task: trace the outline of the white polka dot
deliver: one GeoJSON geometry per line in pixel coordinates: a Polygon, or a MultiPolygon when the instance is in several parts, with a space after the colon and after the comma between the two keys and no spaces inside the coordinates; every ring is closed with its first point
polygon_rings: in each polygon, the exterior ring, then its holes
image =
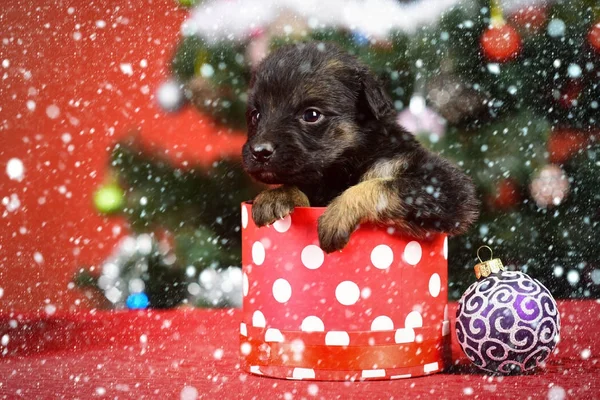
{"type": "Polygon", "coordinates": [[[394,325],[392,320],[390,317],[383,315],[377,317],[372,321],[371,328],[372,331],[383,331],[392,330],[394,329],[394,325]]]}
{"type": "Polygon", "coordinates": [[[417,265],[421,259],[422,255],[422,251],[421,247],[419,243],[415,241],[412,241],[407,244],[403,255],[404,261],[411,265],[417,265]]]}
{"type": "Polygon", "coordinates": [[[371,261],[374,266],[379,269],[385,269],[389,268],[393,261],[394,256],[392,250],[389,246],[381,244],[377,246],[372,250],[371,255],[371,261]]]}
{"type": "Polygon", "coordinates": [[[406,343],[411,343],[415,341],[415,333],[413,329],[411,328],[403,328],[401,329],[397,329],[395,335],[395,341],[397,344],[406,343]]]}
{"type": "Polygon", "coordinates": [[[344,331],[330,331],[326,333],[325,342],[326,345],[335,346],[346,346],[350,344],[350,338],[348,333],[344,331]]]}
{"type": "Polygon", "coordinates": [[[252,251],[252,257],[254,264],[258,265],[262,265],[265,259],[265,250],[264,245],[260,242],[258,241],[253,244],[252,251]]]}
{"type": "Polygon", "coordinates": [[[349,281],[343,281],[336,287],[335,294],[337,300],[343,305],[352,305],[356,303],[360,297],[360,290],[356,283],[349,281]]]}
{"type": "Polygon", "coordinates": [[[246,324],[242,322],[241,324],[240,322],[240,331],[241,335],[246,336],[247,336],[247,328],[246,324]]]}
{"type": "Polygon", "coordinates": [[[442,335],[445,336],[449,335],[450,333],[450,321],[443,321],[442,326],[442,335]]]}
{"type": "Polygon", "coordinates": [[[313,270],[319,268],[323,264],[324,260],[324,254],[320,247],[313,245],[308,245],[302,250],[301,255],[301,260],[304,266],[309,269],[313,270]]]}
{"type": "Polygon", "coordinates": [[[434,363],[425,364],[424,367],[424,373],[428,373],[438,371],[439,369],[439,367],[438,362],[432,362],[434,363]]]}
{"type": "Polygon", "coordinates": [[[274,228],[277,232],[284,233],[288,231],[292,223],[290,214],[289,216],[288,214],[287,216],[281,219],[274,222],[273,225],[274,228]]]}
{"type": "Polygon", "coordinates": [[[423,326],[423,322],[421,314],[417,311],[411,311],[407,316],[405,320],[405,327],[408,328],[414,328],[421,327],[423,326]]]}
{"type": "Polygon", "coordinates": [[[301,326],[301,330],[307,332],[316,332],[320,331],[321,332],[325,330],[324,324],[323,322],[319,317],[315,316],[307,316],[302,322],[301,326]]]}
{"type": "Polygon", "coordinates": [[[254,374],[256,374],[263,375],[263,374],[260,370],[259,366],[250,366],[250,372],[254,374]]]}
{"type": "Polygon", "coordinates": [[[444,259],[448,260],[448,237],[446,237],[443,244],[443,253],[444,259]]]}
{"type": "Polygon", "coordinates": [[[362,378],[382,378],[386,376],[386,374],[385,369],[373,369],[369,370],[362,370],[361,375],[362,378]]]}
{"type": "Polygon", "coordinates": [[[247,296],[249,291],[249,282],[247,274],[244,272],[242,276],[243,294],[245,296],[247,296]]]}
{"type": "Polygon", "coordinates": [[[410,374],[403,374],[399,375],[394,375],[390,376],[390,379],[403,379],[410,378],[413,376],[410,374]]]}
{"type": "Polygon", "coordinates": [[[441,279],[439,275],[440,274],[435,273],[430,277],[429,284],[429,291],[431,295],[431,296],[436,297],[439,295],[441,288],[441,279]]]}
{"type": "Polygon", "coordinates": [[[260,311],[256,310],[253,314],[252,319],[252,325],[255,327],[260,327],[264,328],[266,326],[266,322],[264,314],[260,311]]]}
{"type": "Polygon", "coordinates": [[[273,283],[272,290],[273,295],[276,301],[280,303],[284,303],[288,301],[291,297],[292,293],[292,289],[290,284],[286,279],[280,278],[273,283]]]}
{"type": "Polygon", "coordinates": [[[292,375],[292,379],[315,379],[315,372],[313,369],[309,368],[301,368],[297,367],[293,369],[292,375]]]}
{"type": "Polygon", "coordinates": [[[246,206],[242,206],[241,215],[242,226],[245,230],[246,227],[247,229],[249,216],[248,211],[246,206]]]}
{"type": "Polygon", "coordinates": [[[278,342],[280,343],[284,341],[283,335],[279,329],[272,328],[268,328],[265,334],[265,342],[278,342]]]}

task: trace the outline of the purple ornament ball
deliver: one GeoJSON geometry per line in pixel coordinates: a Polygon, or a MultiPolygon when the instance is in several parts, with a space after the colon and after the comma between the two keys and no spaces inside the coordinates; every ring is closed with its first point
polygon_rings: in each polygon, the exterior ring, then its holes
{"type": "Polygon", "coordinates": [[[521,272],[513,271],[503,271],[491,275],[472,284],[461,298],[457,312],[456,333],[460,346],[469,359],[478,367],[489,372],[505,374],[524,372],[532,370],[544,362],[554,349],[559,339],[560,325],[560,317],[556,303],[550,292],[538,281],[521,272]]]}

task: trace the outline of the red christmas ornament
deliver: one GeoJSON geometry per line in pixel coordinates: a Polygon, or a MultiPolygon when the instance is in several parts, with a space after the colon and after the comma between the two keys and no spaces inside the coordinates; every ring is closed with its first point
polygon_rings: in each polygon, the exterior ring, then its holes
{"type": "Polygon", "coordinates": [[[547,143],[547,147],[549,155],[549,162],[559,164],[567,161],[576,153],[587,146],[588,142],[588,135],[579,131],[565,129],[567,130],[557,130],[553,131],[547,143]]]}
{"type": "Polygon", "coordinates": [[[490,61],[502,63],[512,60],[519,55],[522,43],[519,33],[511,26],[506,24],[496,26],[492,26],[485,31],[481,38],[481,45],[484,56],[490,61]]]}
{"type": "Polygon", "coordinates": [[[503,17],[502,9],[498,0],[490,0],[490,25],[488,29],[484,31],[480,39],[481,48],[485,58],[492,62],[506,62],[514,59],[519,55],[522,43],[519,33],[511,26],[507,24],[503,17]]]}
{"type": "Polygon", "coordinates": [[[600,21],[593,25],[588,34],[588,41],[592,47],[594,47],[595,50],[600,51],[600,21]]]}
{"type": "Polygon", "coordinates": [[[520,189],[518,183],[513,179],[510,178],[501,180],[496,188],[495,193],[492,199],[492,204],[495,208],[503,210],[507,210],[515,207],[521,200],[520,189]]]}

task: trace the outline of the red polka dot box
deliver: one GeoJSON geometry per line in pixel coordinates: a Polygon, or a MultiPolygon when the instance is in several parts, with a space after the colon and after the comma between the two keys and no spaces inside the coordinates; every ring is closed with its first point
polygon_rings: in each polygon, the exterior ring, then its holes
{"type": "Polygon", "coordinates": [[[318,245],[317,220],[326,208],[296,208],[292,215],[276,222],[272,226],[259,228],[253,223],[250,204],[242,204],[243,315],[240,330],[242,367],[250,373],[278,378],[312,380],[378,380],[417,377],[443,370],[443,357],[449,343],[450,328],[447,311],[447,238],[442,234],[426,240],[417,240],[398,233],[391,229],[364,224],[352,235],[349,244],[340,252],[325,254],[318,245]]]}

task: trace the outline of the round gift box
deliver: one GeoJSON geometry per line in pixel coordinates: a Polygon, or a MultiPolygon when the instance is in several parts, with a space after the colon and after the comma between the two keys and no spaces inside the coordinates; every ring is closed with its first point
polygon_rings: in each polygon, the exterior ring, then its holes
{"type": "Polygon", "coordinates": [[[318,246],[317,221],[326,208],[296,208],[292,214],[268,227],[256,227],[251,216],[251,203],[242,204],[243,311],[240,332],[242,368],[253,374],[289,379],[342,380],[378,380],[414,377],[441,371],[449,340],[450,326],[447,313],[447,237],[441,234],[418,240],[386,227],[363,224],[353,233],[348,244],[342,251],[326,254],[318,246]]]}

